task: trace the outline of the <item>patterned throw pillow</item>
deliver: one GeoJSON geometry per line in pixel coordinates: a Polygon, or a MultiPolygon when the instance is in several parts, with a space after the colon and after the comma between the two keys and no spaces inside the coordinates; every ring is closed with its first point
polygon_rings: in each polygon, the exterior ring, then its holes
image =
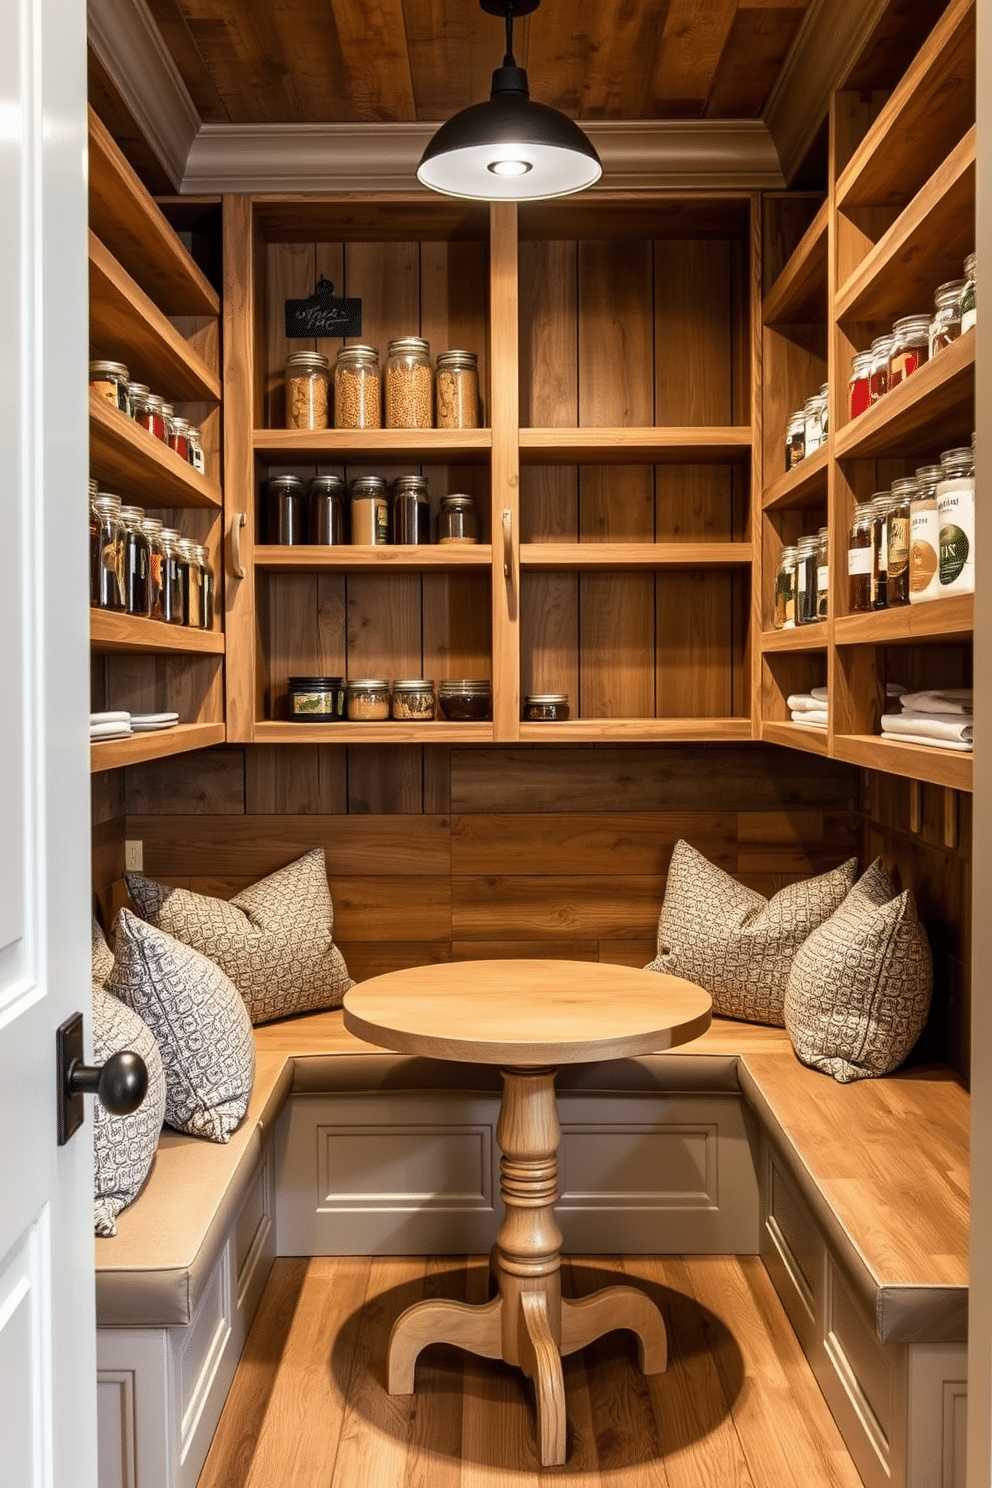
{"type": "Polygon", "coordinates": [[[242,994],[253,1025],[307,1011],[340,1007],[345,992],[353,985],[343,958],[333,941],[333,911],[322,848],[314,848],[292,864],[261,880],[228,901],[161,884],[133,873],[125,877],[135,905],[147,920],[210,958],[227,973],[242,994]]]}
{"type": "Polygon", "coordinates": [[[237,990],[223,971],[204,956],[122,908],[117,918],[116,939],[117,953],[109,990],[146,1020],[161,1053],[166,1085],[165,1120],[173,1128],[219,1142],[226,1142],[246,1114],[254,1073],[254,1040],[247,1012],[237,990]]]}
{"type": "Polygon", "coordinates": [[[658,928],[657,957],[644,969],[666,973],[696,982],[711,994],[715,1013],[747,1021],[783,1026],[785,989],[794,955],[813,930],[838,908],[854,881],[857,864],[854,858],[821,876],[787,886],[769,900],[736,881],[682,840],[673,851],[658,928]]]}
{"type": "Polygon", "coordinates": [[[161,1058],[152,1033],[139,1016],[100,985],[94,984],[92,992],[93,1062],[101,1065],[120,1050],[130,1050],[142,1056],[148,1071],[148,1090],[140,1108],[128,1115],[113,1115],[105,1109],[97,1096],[94,1103],[94,1227],[96,1235],[113,1236],[116,1232],[116,1216],[139,1194],[153,1162],[164,1118],[166,1090],[161,1058]]]}
{"type": "Polygon", "coordinates": [[[91,915],[91,956],[92,980],[95,985],[105,988],[113,969],[114,957],[94,911],[91,915]]]}
{"type": "Polygon", "coordinates": [[[928,1015],[932,986],[932,961],[926,933],[919,922],[910,892],[898,894],[880,859],[873,863],[846,897],[837,911],[809,937],[796,955],[788,982],[785,1006],[786,1025],[799,1060],[829,1074],[841,1083],[891,1073],[907,1058],[922,1031],[928,1015]]]}

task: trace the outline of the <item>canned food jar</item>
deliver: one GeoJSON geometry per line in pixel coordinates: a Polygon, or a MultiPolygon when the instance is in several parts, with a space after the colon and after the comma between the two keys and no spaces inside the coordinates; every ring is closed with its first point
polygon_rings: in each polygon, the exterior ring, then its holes
{"type": "Polygon", "coordinates": [[[163,523],[160,519],[144,517],[141,525],[149,544],[149,581],[150,619],[163,620],[164,547],[162,540],[163,523]]]}
{"type": "Polygon", "coordinates": [[[429,343],[420,337],[405,337],[389,342],[385,378],[385,427],[392,429],[410,428],[424,429],[433,427],[433,379],[429,343]]]}
{"type": "Polygon", "coordinates": [[[346,711],[349,720],[369,722],[387,720],[390,715],[390,686],[386,679],[356,679],[347,683],[346,711]]]}
{"type": "Polygon", "coordinates": [[[776,573],[773,618],[773,628],[778,629],[790,629],[795,627],[795,589],[797,550],[795,546],[782,547],[776,573]]]}
{"type": "Polygon", "coordinates": [[[887,518],[887,607],[898,607],[909,603],[910,514],[912,501],[918,490],[918,484],[915,478],[908,477],[895,480],[892,485],[887,518]]]}
{"type": "Polygon", "coordinates": [[[939,515],[936,490],[943,473],[940,465],[928,465],[917,469],[915,473],[917,491],[911,500],[910,517],[909,597],[911,605],[939,597],[940,592],[939,569],[939,515]]]}
{"type": "Polygon", "coordinates": [[[871,609],[878,610],[886,608],[888,601],[888,514],[891,503],[891,492],[885,491],[874,494],[871,503],[872,564],[871,587],[871,609]]]}
{"type": "Polygon", "coordinates": [[[121,518],[121,501],[117,495],[99,492],[91,498],[89,526],[90,560],[90,602],[92,606],[110,611],[121,612],[126,608],[126,597],[124,575],[124,528],[121,518]]]}
{"type": "Polygon", "coordinates": [[[805,453],[807,457],[821,446],[823,439],[822,430],[824,400],[820,394],[815,394],[806,401],[803,408],[803,414],[805,422],[805,453]]]}
{"type": "Polygon", "coordinates": [[[525,697],[523,716],[525,721],[567,721],[570,715],[569,699],[567,694],[530,694],[525,697]]]}
{"type": "Polygon", "coordinates": [[[848,608],[850,613],[869,613],[872,607],[873,550],[872,539],[872,526],[873,510],[871,501],[855,505],[848,543],[848,565],[849,587],[848,608]]]}
{"type": "Polygon", "coordinates": [[[885,335],[874,339],[871,343],[870,352],[872,359],[869,377],[869,406],[875,405],[888,391],[890,358],[893,345],[893,335],[885,335]]]}
{"type": "Polygon", "coordinates": [[[799,540],[796,550],[795,585],[795,621],[797,626],[815,623],[817,619],[817,559],[818,537],[809,534],[799,540]]]}
{"type": "Polygon", "coordinates": [[[316,545],[342,545],[345,541],[345,488],[343,478],[333,475],[315,477],[310,483],[308,495],[309,515],[309,542],[316,545]]]}
{"type": "Polygon", "coordinates": [[[215,593],[215,577],[209,551],[205,545],[197,545],[196,550],[200,565],[201,573],[201,628],[210,630],[213,622],[215,593]]]}
{"type": "Polygon", "coordinates": [[[128,368],[123,364],[111,361],[91,361],[89,365],[89,385],[92,391],[127,415],[131,417],[128,368]]]}
{"type": "Polygon", "coordinates": [[[940,350],[946,348],[961,335],[961,301],[965,286],[965,280],[957,279],[941,285],[935,292],[935,310],[931,321],[929,335],[929,354],[931,358],[940,350]]]}
{"type": "Polygon", "coordinates": [[[436,714],[436,700],[433,682],[426,679],[401,679],[393,682],[392,693],[391,715],[393,719],[407,721],[434,721],[436,714]]]}
{"type": "Polygon", "coordinates": [[[189,422],[173,415],[168,441],[170,448],[189,464],[189,422]]]}
{"type": "Polygon", "coordinates": [[[382,383],[378,348],[363,344],[344,346],[337,353],[334,377],[334,415],[335,427],[345,429],[374,429],[382,426],[382,383]]]}
{"type": "Polygon", "coordinates": [[[473,499],[470,495],[454,493],[441,498],[438,520],[438,543],[442,545],[462,545],[477,544],[479,535],[478,519],[473,499]]]}
{"type": "Polygon", "coordinates": [[[267,541],[271,544],[284,545],[298,545],[306,542],[306,499],[304,483],[301,477],[290,474],[272,476],[268,482],[266,522],[267,541]]]}
{"type": "Polygon", "coordinates": [[[868,409],[870,403],[869,388],[870,376],[873,358],[871,351],[857,354],[853,359],[849,385],[850,417],[853,419],[868,409]]]}
{"type": "Polygon", "coordinates": [[[167,431],[161,398],[149,392],[139,397],[135,405],[134,417],[136,422],[163,443],[167,442],[167,431]]]}
{"type": "Polygon", "coordinates": [[[342,677],[329,676],[290,676],[288,680],[287,709],[290,721],[321,723],[340,721],[345,715],[345,691],[342,677]]]}
{"type": "Polygon", "coordinates": [[[479,421],[479,386],[477,353],[465,350],[448,350],[438,354],[436,362],[436,384],[437,424],[439,428],[454,429],[477,428],[479,421]]]}
{"type": "Polygon", "coordinates": [[[175,415],[174,405],[162,399],[162,414],[165,431],[165,442],[171,445],[175,415]]]}
{"type": "Polygon", "coordinates": [[[351,544],[356,545],[388,545],[390,532],[390,514],[386,483],[382,477],[370,476],[356,477],[350,484],[350,514],[351,544]]]}
{"type": "Polygon", "coordinates": [[[300,430],[319,430],[328,428],[328,401],[330,377],[328,358],[320,353],[309,351],[300,351],[287,355],[285,374],[286,428],[300,430]]]}
{"type": "Polygon", "coordinates": [[[941,454],[942,475],[936,489],[939,518],[939,582],[941,595],[958,592],[972,593],[975,587],[975,493],[974,450],[966,447],[947,451],[941,454]]]}
{"type": "Polygon", "coordinates": [[[817,543],[817,619],[821,621],[828,619],[829,605],[829,535],[827,526],[818,530],[817,543]]]}
{"type": "Polygon", "coordinates": [[[205,458],[202,446],[202,435],[199,427],[190,425],[187,434],[189,449],[189,464],[201,474],[205,474],[205,458]]]}
{"type": "Polygon", "coordinates": [[[148,536],[143,527],[145,516],[144,509],[129,505],[121,505],[120,516],[123,527],[125,608],[128,614],[149,617],[151,612],[150,564],[150,549],[148,536]]]}
{"type": "Polygon", "coordinates": [[[438,702],[442,716],[451,721],[483,721],[490,718],[492,709],[491,684],[488,679],[452,679],[440,682],[438,702]]]}
{"type": "Polygon", "coordinates": [[[787,472],[795,467],[805,458],[805,414],[800,410],[792,415],[787,426],[785,444],[785,465],[787,472]]]}
{"type": "Polygon", "coordinates": [[[930,317],[925,315],[912,315],[897,320],[893,327],[893,342],[890,354],[889,383],[890,390],[903,381],[929,359],[930,317]]]}
{"type": "Polygon", "coordinates": [[[393,484],[392,513],[392,527],[393,543],[401,545],[424,545],[430,543],[430,506],[427,482],[424,477],[417,475],[399,476],[393,484]]]}
{"type": "Polygon", "coordinates": [[[182,538],[178,545],[178,565],[183,625],[192,628],[201,628],[203,611],[202,596],[202,584],[203,578],[198,544],[190,539],[182,538]]]}
{"type": "Polygon", "coordinates": [[[128,384],[128,411],[131,418],[136,419],[139,402],[150,393],[149,386],[131,380],[128,384]]]}
{"type": "Polygon", "coordinates": [[[161,534],[163,549],[163,620],[170,624],[183,625],[183,597],[182,578],[180,570],[180,546],[183,540],[177,529],[163,528],[161,534]]]}

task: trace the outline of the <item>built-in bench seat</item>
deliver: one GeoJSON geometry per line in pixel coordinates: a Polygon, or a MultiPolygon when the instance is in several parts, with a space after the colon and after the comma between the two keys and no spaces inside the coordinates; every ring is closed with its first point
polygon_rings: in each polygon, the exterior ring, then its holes
{"type": "MultiPolygon", "coordinates": [[[[587,1132],[593,1110],[605,1131],[610,1109],[640,1165],[655,1127],[686,1147],[685,1172],[706,1168],[694,1200],[706,1224],[720,1203],[746,1211],[732,1218],[737,1248],[761,1253],[868,1488],[952,1488],[964,1475],[954,1456],[963,1437],[968,1235],[968,1096],[949,1070],[934,1067],[844,1086],[798,1063],[785,1031],[716,1018],[703,1038],[658,1055],[562,1069],[557,1081],[568,1155],[568,1132],[587,1132]]],[[[419,1059],[384,1052],[349,1035],[335,1011],[257,1028],[257,1070],[252,1100],[243,1126],[224,1147],[165,1131],[146,1189],[118,1219],[118,1236],[96,1241],[102,1483],[132,1482],[127,1457],[142,1460],[141,1488],[193,1488],[278,1242],[279,1253],[319,1253],[320,1240],[301,1243],[292,1205],[310,1207],[331,1109],[350,1112],[342,1143],[370,1140],[371,1112],[384,1111],[385,1143],[394,1143],[408,1112],[410,1133],[449,1131],[423,1117],[424,1101],[449,1108],[470,1151],[498,1107],[500,1076],[493,1068],[419,1059]]],[[[598,1249],[601,1233],[641,1241],[644,1217],[658,1225],[658,1251],[685,1248],[682,1230],[665,1242],[665,1198],[656,1210],[623,1193],[605,1231],[590,1228],[598,1249]],[[623,1229],[628,1198],[634,1230],[623,1229]]],[[[462,1217],[440,1209],[436,1232],[454,1235],[456,1253],[498,1209],[495,1201],[462,1217]]],[[[352,1237],[355,1205],[345,1196],[338,1214],[332,1204],[320,1220],[352,1237]]],[[[569,1245],[567,1184],[563,1183],[562,1225],[569,1245]]]]}

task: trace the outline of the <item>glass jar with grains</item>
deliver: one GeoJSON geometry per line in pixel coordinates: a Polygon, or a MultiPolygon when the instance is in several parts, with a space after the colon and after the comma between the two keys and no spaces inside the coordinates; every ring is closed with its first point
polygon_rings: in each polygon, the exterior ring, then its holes
{"type": "Polygon", "coordinates": [[[385,378],[385,427],[392,429],[410,428],[424,429],[433,427],[433,374],[431,364],[429,343],[420,337],[405,337],[389,342],[385,378]]]}
{"type": "Polygon", "coordinates": [[[350,487],[350,540],[353,545],[388,545],[390,538],[390,508],[385,479],[379,476],[370,475],[353,478],[350,487]]]}
{"type": "Polygon", "coordinates": [[[111,361],[90,361],[89,384],[92,391],[123,413],[131,415],[129,387],[129,373],[127,367],[123,364],[111,361]]]}
{"type": "Polygon", "coordinates": [[[433,681],[425,679],[400,679],[393,682],[391,715],[394,720],[413,721],[433,721],[435,717],[436,703],[433,681]]]}
{"type": "Polygon", "coordinates": [[[935,309],[931,322],[929,336],[929,354],[931,358],[940,350],[945,348],[961,335],[961,299],[966,284],[962,278],[942,284],[935,292],[935,309]]]}
{"type": "Polygon", "coordinates": [[[351,720],[368,722],[387,720],[390,715],[390,689],[388,681],[384,679],[358,679],[347,682],[347,717],[351,720]]]}
{"type": "Polygon", "coordinates": [[[367,429],[380,428],[382,423],[382,385],[378,349],[369,345],[355,344],[340,348],[337,355],[334,378],[334,415],[335,427],[343,429],[367,429]]]}
{"type": "Polygon", "coordinates": [[[476,353],[465,350],[448,350],[438,354],[436,364],[437,427],[450,429],[477,428],[479,420],[479,398],[478,361],[476,353]]]}
{"type": "Polygon", "coordinates": [[[285,374],[286,428],[301,430],[319,430],[328,428],[329,359],[322,354],[310,351],[298,351],[287,356],[285,374]]]}
{"type": "Polygon", "coordinates": [[[479,534],[478,519],[473,499],[469,494],[452,493],[441,498],[438,520],[438,543],[442,545],[466,545],[478,543],[479,534]]]}

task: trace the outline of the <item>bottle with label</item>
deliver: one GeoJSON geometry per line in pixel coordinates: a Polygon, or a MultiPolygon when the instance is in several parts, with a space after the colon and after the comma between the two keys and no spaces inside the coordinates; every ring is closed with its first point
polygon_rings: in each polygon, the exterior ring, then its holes
{"type": "Polygon", "coordinates": [[[974,592],[975,498],[974,459],[973,448],[951,449],[941,454],[942,475],[936,489],[939,520],[939,594],[974,592]]]}
{"type": "Polygon", "coordinates": [[[817,620],[827,620],[829,611],[829,542],[828,527],[823,527],[818,530],[817,543],[817,620]]]}
{"type": "Polygon", "coordinates": [[[871,502],[872,561],[871,586],[871,609],[876,610],[887,608],[887,582],[888,570],[887,521],[890,498],[889,492],[879,492],[874,495],[871,502]]]}
{"type": "Polygon", "coordinates": [[[897,320],[893,327],[893,342],[890,354],[889,379],[889,391],[896,387],[929,359],[930,329],[930,315],[910,315],[897,320]]]}
{"type": "Polygon", "coordinates": [[[798,542],[796,552],[795,607],[795,618],[797,626],[815,623],[817,619],[817,578],[816,580],[818,538],[814,536],[803,536],[798,542]]]}
{"type": "Polygon", "coordinates": [[[388,545],[390,540],[390,507],[385,479],[379,476],[369,475],[354,478],[349,486],[351,543],[355,545],[388,545]]]}
{"type": "Polygon", "coordinates": [[[849,591],[848,608],[850,613],[868,613],[872,607],[873,548],[872,537],[872,526],[873,510],[871,502],[856,504],[848,541],[848,561],[849,591]]]}
{"type": "Polygon", "coordinates": [[[942,472],[940,465],[919,467],[916,472],[917,492],[911,503],[910,516],[910,554],[909,595],[911,604],[938,598],[940,591],[938,568],[939,564],[939,519],[936,491],[942,472]]]}
{"type": "Polygon", "coordinates": [[[911,477],[898,479],[893,482],[887,516],[887,603],[889,607],[897,607],[909,603],[910,510],[912,500],[918,489],[917,481],[911,477]]]}
{"type": "Polygon", "coordinates": [[[795,546],[788,546],[781,550],[776,576],[773,623],[775,629],[795,629],[795,593],[797,550],[795,546]]]}
{"type": "Polygon", "coordinates": [[[961,333],[961,301],[965,286],[963,278],[944,283],[935,292],[935,310],[931,321],[929,337],[929,354],[931,358],[940,350],[950,345],[961,333]]]}

